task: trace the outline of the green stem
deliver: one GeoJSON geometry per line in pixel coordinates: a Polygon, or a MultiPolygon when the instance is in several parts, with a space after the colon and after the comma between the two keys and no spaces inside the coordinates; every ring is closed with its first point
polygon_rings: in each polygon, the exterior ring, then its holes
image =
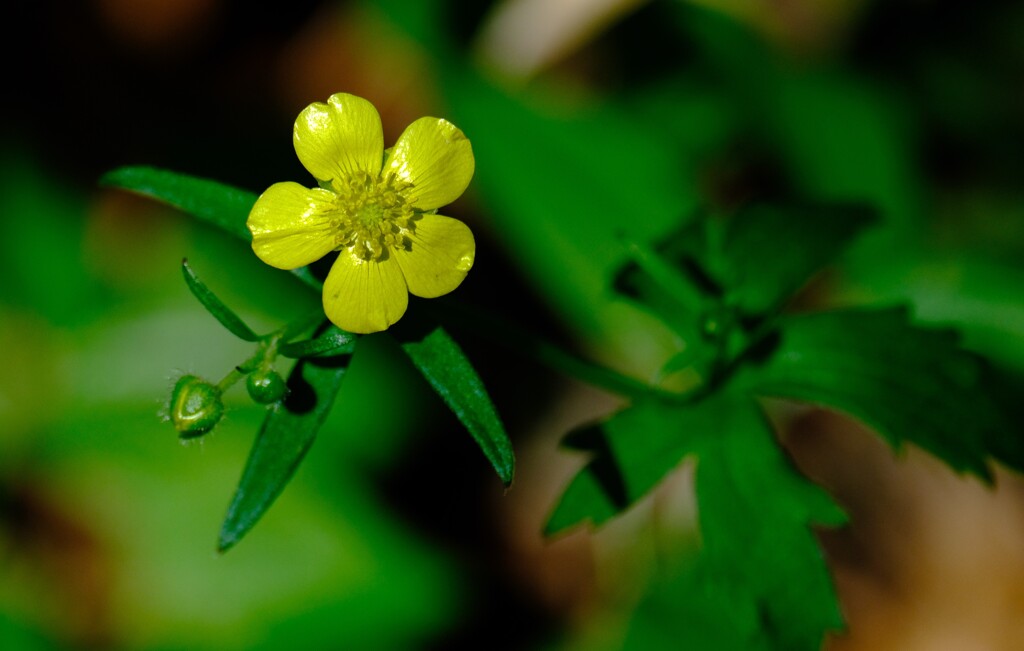
{"type": "Polygon", "coordinates": [[[246,371],[243,367],[235,367],[217,384],[216,388],[219,393],[223,394],[228,389],[244,377],[250,371],[246,371]]]}
{"type": "Polygon", "coordinates": [[[670,296],[683,306],[692,311],[697,310],[707,302],[707,297],[693,284],[685,281],[680,275],[679,271],[665,261],[663,257],[649,247],[635,241],[627,241],[626,246],[626,252],[633,261],[670,296]]]}
{"type": "Polygon", "coordinates": [[[291,338],[320,324],[324,318],[323,312],[318,310],[290,323],[275,331],[259,337],[254,354],[247,360],[233,368],[216,386],[217,391],[222,394],[240,380],[257,369],[270,367],[277,356],[281,344],[291,338]]]}

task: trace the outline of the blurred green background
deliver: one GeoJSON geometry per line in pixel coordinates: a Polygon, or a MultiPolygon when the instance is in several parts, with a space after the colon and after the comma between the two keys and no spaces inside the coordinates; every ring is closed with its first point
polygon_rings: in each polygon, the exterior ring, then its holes
{"type": "MultiPolygon", "coordinates": [[[[250,537],[224,557],[213,553],[216,532],[262,414],[239,390],[228,394],[229,416],[209,438],[183,447],[158,415],[178,374],[219,378],[248,352],[197,305],[180,279],[181,257],[252,324],[265,331],[305,312],[320,300],[225,236],[160,205],[95,185],[102,172],[127,163],[161,166],[259,191],[279,180],[309,182],[291,147],[291,122],[304,106],[341,90],[366,97],[380,109],[388,143],[419,115],[446,116],[467,132],[478,160],[475,183],[449,213],[471,224],[479,242],[478,265],[456,295],[647,381],[680,343],[651,317],[614,297],[608,286],[631,241],[649,241],[704,206],[724,210],[754,200],[857,200],[879,208],[883,223],[799,299],[807,306],[911,302],[920,320],[960,326],[967,344],[1013,373],[1024,372],[1024,9],[1018,2],[787,0],[783,2],[596,0],[573,2],[292,2],[267,11],[233,0],[50,0],[8,10],[0,152],[0,345],[7,363],[0,377],[0,649],[161,649],[364,648],[612,649],[664,647],[674,625],[670,594],[655,594],[634,614],[649,577],[693,546],[693,508],[684,470],[644,503],[598,533],[543,541],[540,526],[579,460],[554,447],[561,433],[613,410],[615,400],[471,338],[465,341],[509,427],[520,458],[517,483],[506,496],[470,439],[384,337],[360,350],[330,419],[295,480],[250,537]]],[[[852,527],[824,536],[851,631],[828,642],[834,649],[1012,648],[1024,635],[1024,502],[1020,479],[1004,473],[994,494],[913,452],[898,460],[863,431],[831,413],[787,412],[790,452],[852,513],[852,527]]]]}

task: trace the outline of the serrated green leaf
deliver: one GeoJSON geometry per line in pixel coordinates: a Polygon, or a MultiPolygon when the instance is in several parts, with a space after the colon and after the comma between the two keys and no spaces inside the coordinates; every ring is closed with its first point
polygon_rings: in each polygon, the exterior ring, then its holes
{"type": "Polygon", "coordinates": [[[652,400],[639,402],[616,414],[599,428],[592,428],[567,436],[567,443],[576,449],[588,448],[594,458],[570,483],[547,522],[544,533],[551,535],[586,521],[597,526],[610,519],[641,498],[687,455],[696,452],[703,438],[714,435],[718,428],[719,409],[714,401],[703,401],[690,406],[672,406],[652,400]]]}
{"type": "MultiPolygon", "coordinates": [[[[596,457],[572,482],[548,523],[549,534],[587,519],[598,525],[639,499],[689,454],[697,457],[697,494],[700,517],[702,548],[695,566],[689,568],[673,591],[672,615],[663,638],[691,642],[695,648],[818,649],[824,632],[843,626],[826,564],[811,530],[812,525],[836,526],[845,522],[845,515],[822,490],[801,477],[787,461],[757,405],[747,395],[727,390],[692,405],[679,406],[653,401],[639,403],[614,415],[600,430],[590,428],[569,438],[574,447],[589,449],[596,457]],[[719,643],[705,648],[698,642],[719,643]]],[[[643,635],[632,638],[627,648],[642,648],[643,635]]]]}
{"type": "Polygon", "coordinates": [[[622,647],[623,651],[647,651],[651,649],[684,649],[726,651],[770,651],[774,648],[762,633],[762,619],[756,602],[745,588],[732,580],[715,575],[706,562],[700,561],[676,574],[658,576],[632,616],[622,647]]]}
{"type": "Polygon", "coordinates": [[[257,436],[244,471],[220,532],[218,550],[223,552],[235,545],[256,523],[270,507],[292,477],[314,440],[333,404],[346,370],[344,364],[320,365],[310,360],[300,360],[291,372],[288,382],[289,394],[287,398],[269,408],[267,416],[257,436]]]}
{"type": "Polygon", "coordinates": [[[420,341],[403,343],[402,347],[413,363],[473,437],[506,486],[512,484],[515,462],[513,450],[503,425],[479,376],[459,346],[442,327],[437,327],[420,341]]]}
{"type": "Polygon", "coordinates": [[[619,291],[640,301],[679,333],[692,340],[696,320],[718,302],[738,310],[742,317],[759,317],[773,313],[818,271],[836,258],[860,232],[875,222],[875,215],[869,210],[850,205],[780,206],[755,204],[744,208],[723,222],[701,213],[648,250],[636,244],[632,263],[622,270],[616,282],[619,291]]]}
{"type": "MultiPolygon", "coordinates": [[[[761,410],[750,400],[740,398],[723,404],[718,432],[701,451],[695,478],[702,546],[698,563],[701,569],[721,586],[728,586],[738,609],[759,612],[758,639],[768,642],[767,649],[819,650],[825,632],[842,628],[843,622],[830,576],[812,526],[837,526],[845,523],[845,515],[825,492],[796,473],[779,447],[761,410]]],[[[717,613],[719,618],[728,619],[732,610],[717,613]]]]}
{"type": "Polygon", "coordinates": [[[184,278],[191,292],[210,313],[230,332],[244,341],[255,342],[260,337],[255,333],[200,280],[185,259],[182,259],[182,270],[184,278]]]}
{"type": "Polygon", "coordinates": [[[281,346],[279,350],[280,354],[286,357],[293,358],[327,357],[345,354],[350,354],[354,351],[356,336],[331,325],[324,333],[314,339],[297,342],[291,342],[281,346]]]}
{"type": "Polygon", "coordinates": [[[999,411],[983,387],[982,360],[960,348],[956,332],[913,326],[906,309],[876,310],[847,310],[788,317],[780,321],[773,349],[762,362],[753,364],[741,382],[751,391],[760,395],[794,398],[839,409],[865,421],[898,448],[905,440],[917,444],[959,471],[968,471],[988,480],[990,473],[986,458],[996,443],[1013,437],[999,411]]]}
{"type": "Polygon", "coordinates": [[[1020,423],[1024,423],[1024,403],[1020,398],[1024,393],[1024,374],[1019,370],[999,367],[986,360],[982,378],[981,388],[999,411],[999,426],[990,428],[986,443],[987,452],[995,459],[1020,472],[1024,472],[1024,437],[1020,432],[1020,423]]]}
{"type": "Polygon", "coordinates": [[[130,166],[116,169],[104,175],[100,180],[101,185],[128,190],[168,204],[202,220],[212,224],[245,241],[251,241],[251,235],[246,227],[247,218],[257,198],[256,194],[214,181],[167,170],[144,166],[130,166]]]}
{"type": "Polygon", "coordinates": [[[865,208],[849,205],[785,206],[755,205],[743,209],[725,223],[720,250],[709,252],[712,273],[726,289],[726,303],[737,306],[744,315],[761,315],[772,312],[788,299],[816,272],[833,261],[852,241],[854,237],[876,221],[875,213],[865,208]]]}

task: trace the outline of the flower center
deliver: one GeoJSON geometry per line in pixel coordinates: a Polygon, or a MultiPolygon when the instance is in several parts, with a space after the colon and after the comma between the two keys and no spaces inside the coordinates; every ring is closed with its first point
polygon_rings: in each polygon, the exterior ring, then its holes
{"type": "Polygon", "coordinates": [[[377,179],[365,172],[359,171],[343,179],[336,179],[333,188],[336,194],[337,217],[331,223],[335,230],[335,246],[337,250],[347,249],[364,261],[378,261],[386,258],[391,248],[400,247],[408,250],[413,245],[409,236],[415,229],[415,213],[404,194],[413,186],[389,174],[377,179]]]}
{"type": "Polygon", "coordinates": [[[357,216],[359,221],[363,226],[368,227],[376,226],[384,217],[384,209],[379,203],[368,203],[357,211],[357,216]]]}

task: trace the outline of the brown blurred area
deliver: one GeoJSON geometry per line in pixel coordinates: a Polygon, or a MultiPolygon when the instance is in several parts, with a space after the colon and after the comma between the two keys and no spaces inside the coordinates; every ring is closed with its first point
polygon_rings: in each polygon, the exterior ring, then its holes
{"type": "Polygon", "coordinates": [[[53,498],[42,484],[33,478],[21,476],[8,481],[9,485],[0,485],[0,561],[4,561],[8,580],[17,581],[34,576],[47,593],[38,600],[44,612],[31,614],[51,622],[56,636],[83,648],[108,648],[114,641],[110,635],[109,593],[112,576],[108,557],[111,551],[86,522],[81,521],[58,500],[53,498]]]}
{"type": "MultiPolygon", "coordinates": [[[[846,414],[780,401],[767,401],[767,411],[774,416],[781,442],[800,471],[829,492],[848,514],[850,523],[841,529],[819,531],[849,630],[829,637],[824,649],[842,651],[1016,650],[1024,639],[1024,488],[1024,479],[1018,473],[997,466],[992,486],[973,476],[958,475],[936,458],[911,444],[895,450],[879,435],[846,414]]],[[[811,284],[797,299],[798,310],[813,310],[828,298],[828,280],[811,284]]]]}
{"type": "Polygon", "coordinates": [[[958,477],[934,458],[913,447],[895,454],[882,440],[850,419],[824,411],[809,411],[796,418],[788,429],[787,444],[799,467],[828,490],[847,511],[851,522],[844,530],[821,533],[849,626],[848,634],[835,637],[827,647],[839,651],[877,649],[923,651],[941,649],[1018,649],[1024,636],[1024,504],[1024,482],[1018,474],[998,471],[994,488],[984,485],[975,478],[958,477]]]}

